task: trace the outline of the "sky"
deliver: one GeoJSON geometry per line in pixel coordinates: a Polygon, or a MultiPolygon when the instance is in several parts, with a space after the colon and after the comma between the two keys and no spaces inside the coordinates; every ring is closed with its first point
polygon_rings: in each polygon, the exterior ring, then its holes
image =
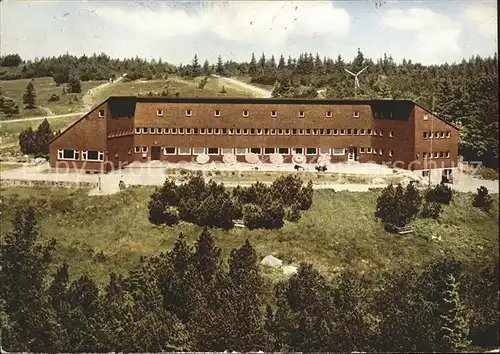
{"type": "Polygon", "coordinates": [[[319,53],[321,57],[327,56],[335,58],[340,55],[347,61],[353,60],[359,47],[364,55],[375,60],[386,53],[399,63],[404,58],[427,65],[457,62],[474,55],[489,56],[497,52],[497,0],[430,1],[386,1],[378,8],[373,0],[339,1],[213,1],[193,0],[189,1],[119,1],[115,0],[47,1],[3,0],[0,4],[0,54],[18,53],[24,60],[69,53],[77,56],[103,52],[115,58],[134,57],[161,59],[174,64],[189,64],[196,52],[201,61],[207,59],[214,64],[219,54],[224,60],[249,61],[253,51],[258,58],[263,51],[268,56],[296,56],[304,52],[319,53]]]}

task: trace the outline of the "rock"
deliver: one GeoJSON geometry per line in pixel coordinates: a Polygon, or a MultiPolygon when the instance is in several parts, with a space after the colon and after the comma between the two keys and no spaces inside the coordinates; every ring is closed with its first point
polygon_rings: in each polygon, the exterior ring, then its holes
{"type": "Polygon", "coordinates": [[[273,268],[278,268],[282,266],[283,261],[277,258],[272,255],[267,255],[269,256],[264,257],[260,263],[262,265],[264,265],[273,268]]]}
{"type": "Polygon", "coordinates": [[[284,265],[283,270],[284,275],[288,275],[286,276],[292,275],[297,273],[297,267],[293,266],[285,266],[284,265]]]}

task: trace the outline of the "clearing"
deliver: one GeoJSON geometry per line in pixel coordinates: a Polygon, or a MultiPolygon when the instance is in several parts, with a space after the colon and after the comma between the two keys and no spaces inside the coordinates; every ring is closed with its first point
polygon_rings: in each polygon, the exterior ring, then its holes
{"type": "MultiPolygon", "coordinates": [[[[445,206],[440,220],[417,220],[413,225],[414,233],[406,236],[398,236],[385,232],[381,224],[374,216],[375,206],[379,192],[334,192],[330,190],[316,190],[312,208],[306,212],[298,223],[287,223],[281,230],[260,230],[234,229],[229,231],[217,230],[212,231],[218,246],[222,248],[224,257],[228,256],[231,249],[242,245],[246,237],[252,242],[260,257],[273,253],[287,265],[296,265],[302,261],[312,262],[326,276],[344,268],[375,275],[380,270],[406,265],[416,267],[449,253],[466,262],[483,261],[487,259],[498,259],[498,196],[494,196],[495,202],[489,215],[471,206],[473,194],[455,193],[451,206],[445,206]],[[440,241],[432,239],[440,236],[440,241]]],[[[0,189],[2,195],[0,233],[2,238],[12,226],[10,221],[17,206],[30,204],[35,206],[43,240],[56,237],[57,247],[55,264],[68,261],[72,278],[87,273],[101,285],[106,284],[110,271],[125,272],[138,261],[141,255],[149,256],[170,250],[179,233],[183,232],[191,244],[196,240],[202,229],[192,224],[182,223],[175,227],[158,227],[149,223],[147,206],[154,187],[133,187],[114,195],[89,197],[87,189],[38,188],[12,187],[0,189]],[[101,251],[105,254],[105,261],[99,260],[94,256],[101,251]]],[[[279,274],[266,270],[266,274],[276,279],[279,274]]]]}

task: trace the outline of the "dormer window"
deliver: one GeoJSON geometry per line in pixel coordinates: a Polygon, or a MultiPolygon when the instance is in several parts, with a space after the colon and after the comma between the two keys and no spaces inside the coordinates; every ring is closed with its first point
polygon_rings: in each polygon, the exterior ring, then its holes
{"type": "Polygon", "coordinates": [[[305,112],[303,111],[299,111],[299,116],[300,118],[304,118],[305,116],[305,112]]]}
{"type": "Polygon", "coordinates": [[[248,110],[244,110],[243,113],[243,117],[248,117],[249,115],[249,111],[248,110]]]}
{"type": "Polygon", "coordinates": [[[157,113],[155,114],[159,117],[162,117],[163,115],[163,110],[161,109],[157,109],[157,113]]]}
{"type": "Polygon", "coordinates": [[[271,111],[271,117],[276,118],[277,116],[277,111],[271,111]]]}
{"type": "Polygon", "coordinates": [[[332,118],[332,111],[327,111],[326,114],[326,118],[332,118]]]}
{"type": "Polygon", "coordinates": [[[185,111],[185,115],[188,117],[191,117],[192,115],[192,111],[189,109],[185,111]]]}
{"type": "Polygon", "coordinates": [[[354,113],[353,111],[353,117],[355,118],[359,118],[360,114],[359,115],[359,111],[355,111],[354,113]]]}
{"type": "Polygon", "coordinates": [[[220,110],[215,110],[214,112],[214,116],[219,117],[220,115],[220,110]]]}
{"type": "Polygon", "coordinates": [[[104,110],[99,110],[98,114],[99,118],[104,118],[105,115],[104,110]]]}

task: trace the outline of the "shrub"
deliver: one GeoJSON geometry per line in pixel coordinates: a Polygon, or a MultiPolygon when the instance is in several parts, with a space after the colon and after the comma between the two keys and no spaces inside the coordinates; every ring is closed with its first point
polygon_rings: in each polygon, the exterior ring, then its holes
{"type": "Polygon", "coordinates": [[[220,92],[222,94],[228,93],[227,92],[224,85],[223,85],[220,92]]]}
{"type": "Polygon", "coordinates": [[[427,190],[425,198],[427,202],[435,202],[443,204],[449,204],[452,199],[452,189],[444,184],[439,184],[432,188],[431,188],[427,190]]]}
{"type": "Polygon", "coordinates": [[[204,77],[198,84],[198,88],[200,89],[204,89],[204,88],[206,85],[208,81],[208,77],[204,77]]]}
{"type": "Polygon", "coordinates": [[[246,204],[243,208],[243,218],[245,226],[250,230],[260,228],[262,227],[263,213],[262,209],[260,206],[253,204],[246,204]]]}
{"type": "Polygon", "coordinates": [[[299,203],[301,211],[302,210],[307,210],[311,207],[312,203],[313,193],[313,184],[311,179],[306,187],[302,187],[300,192],[297,197],[297,202],[299,203]]]}
{"type": "Polygon", "coordinates": [[[164,209],[164,224],[169,225],[169,226],[177,224],[179,221],[179,212],[176,207],[169,206],[164,209]]]}
{"type": "Polygon", "coordinates": [[[53,102],[58,101],[60,100],[60,96],[54,93],[49,97],[48,102],[53,102]]]}
{"type": "Polygon", "coordinates": [[[423,218],[434,219],[438,219],[443,210],[442,211],[442,206],[440,203],[436,202],[432,202],[426,201],[428,202],[425,202],[422,209],[419,215],[423,218]]]}
{"type": "Polygon", "coordinates": [[[272,184],[270,188],[271,193],[274,198],[281,198],[285,206],[290,206],[297,202],[297,199],[302,187],[303,181],[298,175],[291,175],[282,176],[278,177],[272,184]]]}
{"type": "Polygon", "coordinates": [[[165,208],[161,201],[153,197],[148,206],[149,213],[149,217],[148,218],[151,223],[158,225],[164,223],[165,219],[166,219],[165,212],[165,208]]]}
{"type": "Polygon", "coordinates": [[[292,222],[297,222],[301,217],[301,213],[300,206],[297,204],[293,204],[292,207],[287,210],[286,215],[286,220],[292,222]]]}
{"type": "Polygon", "coordinates": [[[408,184],[405,190],[400,183],[395,189],[391,184],[383,190],[377,201],[377,205],[375,215],[385,223],[391,224],[398,227],[403,227],[413,220],[418,214],[421,205],[422,199],[419,192],[413,184],[408,184]]]}
{"type": "Polygon", "coordinates": [[[475,195],[473,205],[478,208],[483,210],[484,211],[489,211],[493,202],[492,198],[491,197],[487,188],[483,186],[481,186],[481,187],[477,189],[477,194],[475,195]]]}

